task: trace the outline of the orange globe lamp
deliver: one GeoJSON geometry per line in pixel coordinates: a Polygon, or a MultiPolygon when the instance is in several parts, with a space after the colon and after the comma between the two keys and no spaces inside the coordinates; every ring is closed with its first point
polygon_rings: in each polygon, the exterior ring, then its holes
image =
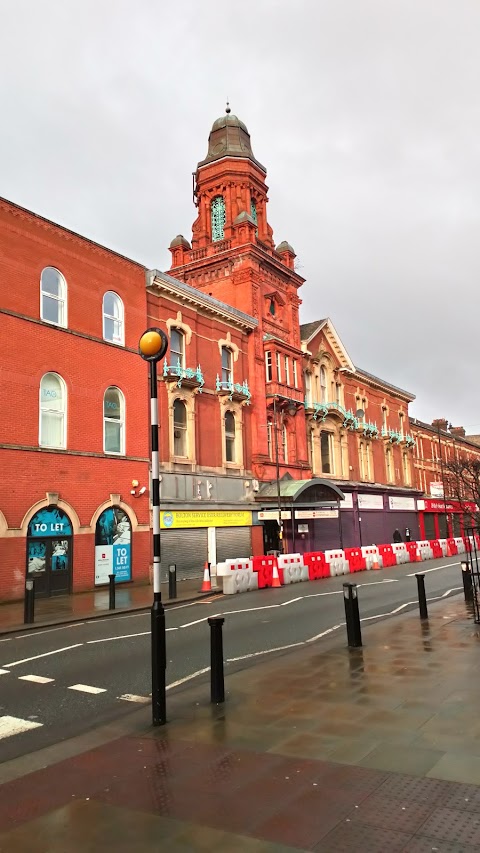
{"type": "Polygon", "coordinates": [[[161,329],[155,328],[150,328],[145,331],[141,337],[139,343],[139,353],[146,361],[158,361],[164,357],[168,347],[168,343],[166,335],[161,329]]]}

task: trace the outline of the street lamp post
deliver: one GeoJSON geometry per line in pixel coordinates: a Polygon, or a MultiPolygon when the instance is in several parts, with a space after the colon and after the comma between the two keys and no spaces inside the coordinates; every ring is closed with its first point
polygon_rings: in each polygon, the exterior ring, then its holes
{"type": "Polygon", "coordinates": [[[151,659],[152,681],[152,717],[154,726],[166,724],[166,643],[165,614],[161,596],[161,557],[160,532],[159,448],[157,381],[157,363],[165,356],[168,346],[167,338],[164,332],[157,328],[148,328],[140,339],[139,346],[140,356],[150,364],[150,403],[151,449],[153,532],[153,583],[154,597],[151,609],[151,659]]]}

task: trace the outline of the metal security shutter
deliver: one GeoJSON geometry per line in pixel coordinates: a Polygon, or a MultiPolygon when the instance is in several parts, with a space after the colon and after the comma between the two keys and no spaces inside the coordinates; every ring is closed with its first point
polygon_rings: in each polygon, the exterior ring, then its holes
{"type": "Polygon", "coordinates": [[[216,528],[216,550],[217,564],[228,559],[239,557],[244,557],[249,558],[252,552],[251,539],[251,527],[233,527],[229,528],[216,528]]]}
{"type": "Polygon", "coordinates": [[[195,529],[161,530],[161,562],[162,582],[168,577],[168,565],[175,563],[177,567],[177,576],[179,580],[191,578],[202,577],[208,551],[207,542],[207,528],[195,529]]]}
{"type": "Polygon", "coordinates": [[[434,518],[434,513],[425,513],[424,518],[425,538],[428,540],[433,540],[436,538],[434,518]]]}

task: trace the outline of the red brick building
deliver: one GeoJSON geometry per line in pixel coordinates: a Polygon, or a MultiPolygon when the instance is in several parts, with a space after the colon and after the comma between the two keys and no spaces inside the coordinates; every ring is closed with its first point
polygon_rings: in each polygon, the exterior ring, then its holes
{"type": "Polygon", "coordinates": [[[149,552],[148,493],[138,500],[131,495],[132,481],[148,485],[148,408],[145,393],[145,366],[137,354],[138,339],[146,325],[144,268],[3,199],[0,203],[0,271],[2,286],[0,314],[1,385],[4,404],[0,414],[0,441],[2,476],[0,484],[0,528],[1,546],[0,599],[23,597],[26,567],[36,576],[38,594],[60,593],[93,586],[95,571],[95,534],[106,555],[99,573],[111,570],[114,535],[123,577],[127,581],[137,566],[148,572],[149,552]],[[110,544],[104,529],[109,526],[110,544]]]}
{"type": "Polygon", "coordinates": [[[329,318],[299,325],[300,289],[305,283],[295,270],[295,251],[285,240],[275,245],[269,219],[265,168],[254,156],[247,127],[228,111],[212,125],[206,157],[198,163],[195,175],[196,216],[190,241],[180,234],[171,241],[172,264],[168,273],[146,268],[9,202],[0,200],[0,267],[3,284],[0,307],[1,389],[7,403],[0,416],[0,447],[3,477],[0,486],[0,600],[22,597],[26,573],[35,577],[38,594],[61,594],[105,583],[112,570],[119,582],[148,578],[150,561],[149,464],[149,411],[147,367],[138,354],[138,340],[147,326],[160,326],[169,336],[169,350],[159,372],[161,483],[162,572],[174,561],[180,577],[199,575],[205,559],[213,565],[229,556],[257,554],[279,546],[278,506],[281,512],[285,549],[304,550],[390,541],[395,529],[418,536],[417,501],[428,488],[420,471],[418,429],[413,437],[407,409],[414,396],[355,366],[329,318]]]}

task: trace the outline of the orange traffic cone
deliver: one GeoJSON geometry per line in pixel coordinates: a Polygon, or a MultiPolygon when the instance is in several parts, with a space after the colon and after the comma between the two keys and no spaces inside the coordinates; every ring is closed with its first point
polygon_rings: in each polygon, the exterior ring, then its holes
{"type": "Polygon", "coordinates": [[[272,587],[272,588],[276,588],[281,587],[278,570],[277,562],[275,559],[273,565],[272,587]]]}
{"type": "Polygon", "coordinates": [[[372,570],[379,570],[380,568],[380,566],[377,558],[375,556],[372,565],[372,570]]]}
{"type": "Polygon", "coordinates": [[[419,547],[418,549],[417,547],[416,552],[415,561],[417,562],[421,562],[422,560],[422,559],[419,547]]]}
{"type": "Polygon", "coordinates": [[[212,587],[211,586],[211,581],[208,562],[205,562],[204,569],[204,576],[202,586],[200,591],[205,592],[211,591],[212,587]]]}

